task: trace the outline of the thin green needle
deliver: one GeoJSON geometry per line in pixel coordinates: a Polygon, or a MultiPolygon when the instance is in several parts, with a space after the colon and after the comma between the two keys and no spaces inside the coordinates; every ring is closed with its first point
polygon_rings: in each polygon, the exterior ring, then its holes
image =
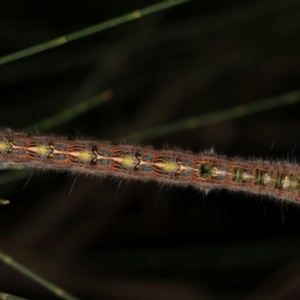
{"type": "Polygon", "coordinates": [[[4,262],[6,264],[12,267],[25,275],[35,281],[49,290],[57,296],[63,299],[68,300],[80,300],[65,291],[61,288],[46,280],[41,277],[33,272],[14,260],[14,259],[4,253],[0,251],[0,260],[4,262]]]}
{"type": "Polygon", "coordinates": [[[49,41],[26,49],[4,56],[0,60],[0,65],[38,53],[47,50],[64,44],[68,42],[76,40],[90,35],[125,23],[142,17],[171,7],[188,1],[190,0],[169,0],[138,10],[132,12],[119,17],[114,18],[87,28],[78,31],[64,36],[59,37],[49,41]]]}
{"type": "Polygon", "coordinates": [[[232,107],[227,109],[205,114],[205,115],[196,116],[150,128],[143,131],[137,132],[126,137],[126,141],[140,141],[153,139],[158,137],[163,136],[177,132],[194,129],[206,125],[239,118],[264,111],[267,111],[281,106],[290,105],[300,101],[300,90],[296,90],[279,96],[272,97],[248,104],[243,104],[232,107]]]}
{"type": "Polygon", "coordinates": [[[0,292],[0,300],[29,300],[24,298],[23,298],[9,294],[0,292]]]}

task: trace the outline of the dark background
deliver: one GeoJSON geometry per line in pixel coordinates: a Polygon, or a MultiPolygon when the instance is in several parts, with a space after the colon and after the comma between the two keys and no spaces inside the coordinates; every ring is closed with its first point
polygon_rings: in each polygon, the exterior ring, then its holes
{"type": "MultiPolygon", "coordinates": [[[[11,205],[0,207],[0,249],[42,276],[61,286],[81,299],[300,299],[300,206],[251,195],[212,190],[207,196],[191,188],[167,187],[152,183],[134,182],[79,176],[69,196],[75,177],[67,173],[35,172],[25,187],[31,172],[3,170],[0,175],[0,197],[11,199],[11,205]]],[[[0,121],[3,126],[20,130],[69,108],[107,89],[113,91],[114,96],[110,101],[64,123],[44,131],[37,125],[35,131],[67,136],[71,138],[78,136],[117,141],[124,141],[131,134],[184,118],[211,113],[240,104],[247,104],[269,97],[277,96],[300,88],[300,5],[298,1],[263,1],[193,1],[140,19],[29,57],[0,66],[0,121]]],[[[141,141],[159,148],[167,146],[197,151],[214,147],[217,153],[235,156],[299,160],[300,103],[189,130],[181,129],[174,133],[141,141]]],[[[6,55],[152,4],[152,1],[8,1],[0,4],[0,56],[6,55]]],[[[0,290],[31,299],[57,299],[54,295],[1,262],[0,267],[0,290]]]]}

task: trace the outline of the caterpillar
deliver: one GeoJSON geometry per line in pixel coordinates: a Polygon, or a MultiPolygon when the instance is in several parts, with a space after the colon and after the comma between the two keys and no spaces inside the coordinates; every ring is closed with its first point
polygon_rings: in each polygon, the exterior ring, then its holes
{"type": "Polygon", "coordinates": [[[127,179],[133,179],[145,181],[153,180],[163,184],[185,186],[191,186],[199,190],[222,189],[245,192],[260,195],[265,195],[297,203],[300,202],[300,165],[279,161],[267,161],[256,159],[229,158],[215,154],[212,150],[196,154],[186,151],[156,150],[151,147],[146,147],[130,145],[114,145],[108,142],[88,140],[70,140],[65,137],[48,136],[38,135],[30,136],[24,133],[2,130],[0,134],[0,164],[19,164],[40,169],[70,171],[77,174],[90,174],[98,176],[114,176],[127,179]]]}

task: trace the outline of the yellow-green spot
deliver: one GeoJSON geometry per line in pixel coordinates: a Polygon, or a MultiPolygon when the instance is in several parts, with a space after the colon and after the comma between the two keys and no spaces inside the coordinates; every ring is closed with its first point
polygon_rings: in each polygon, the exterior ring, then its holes
{"type": "Polygon", "coordinates": [[[127,166],[125,167],[130,167],[135,165],[136,162],[134,157],[130,156],[124,156],[121,161],[122,165],[127,166]]]}
{"type": "Polygon", "coordinates": [[[49,152],[48,151],[47,147],[43,145],[38,145],[40,146],[36,146],[33,150],[34,152],[40,155],[45,155],[49,152]]]}
{"type": "Polygon", "coordinates": [[[6,149],[7,148],[7,144],[4,142],[0,142],[0,151],[2,151],[6,149]]]}
{"type": "Polygon", "coordinates": [[[243,182],[243,178],[244,170],[240,168],[236,167],[234,169],[233,167],[232,180],[232,181],[237,183],[241,183],[243,182]]]}
{"type": "Polygon", "coordinates": [[[205,163],[204,164],[200,164],[199,167],[199,176],[202,178],[210,178],[214,176],[215,175],[214,173],[214,169],[212,165],[205,163]]]}
{"type": "Polygon", "coordinates": [[[83,150],[85,151],[80,151],[78,156],[80,160],[86,161],[91,159],[91,156],[89,151],[87,150],[83,150]]]}
{"type": "Polygon", "coordinates": [[[176,172],[178,168],[178,165],[176,163],[172,162],[164,162],[161,167],[164,171],[169,172],[176,172]]]}

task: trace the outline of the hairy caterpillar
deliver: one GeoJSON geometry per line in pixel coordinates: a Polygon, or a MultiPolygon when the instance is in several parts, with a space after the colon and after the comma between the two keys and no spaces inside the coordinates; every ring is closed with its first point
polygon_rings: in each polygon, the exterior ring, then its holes
{"type": "Polygon", "coordinates": [[[300,202],[300,167],[295,164],[284,162],[274,162],[255,159],[247,160],[239,158],[228,158],[217,155],[210,151],[197,154],[182,151],[156,150],[150,147],[145,147],[129,145],[113,145],[108,142],[85,140],[73,140],[52,136],[29,136],[25,134],[7,130],[0,132],[0,162],[7,164],[20,164],[41,169],[62,170],[99,176],[114,176],[129,179],[134,179],[146,181],[151,180],[170,185],[191,186],[199,190],[220,189],[226,189],[236,191],[245,191],[255,194],[272,196],[284,200],[295,202],[300,202]]]}

